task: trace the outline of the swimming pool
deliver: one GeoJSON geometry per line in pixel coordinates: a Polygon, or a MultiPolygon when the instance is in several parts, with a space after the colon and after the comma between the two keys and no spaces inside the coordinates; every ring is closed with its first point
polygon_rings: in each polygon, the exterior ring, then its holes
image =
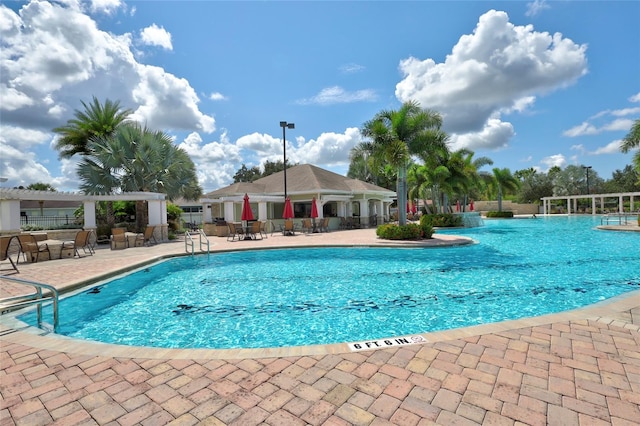
{"type": "MultiPolygon", "coordinates": [[[[447,248],[339,248],[289,249],[223,253],[171,259],[63,299],[60,303],[60,333],[73,337],[127,345],[184,348],[247,348],[291,346],[368,340],[447,329],[562,311],[591,304],[640,287],[640,234],[597,231],[592,228],[600,222],[592,217],[562,217],[524,220],[491,220],[482,228],[440,231],[470,236],[479,244],[447,248]]],[[[21,317],[33,325],[33,315],[21,317]]]]}

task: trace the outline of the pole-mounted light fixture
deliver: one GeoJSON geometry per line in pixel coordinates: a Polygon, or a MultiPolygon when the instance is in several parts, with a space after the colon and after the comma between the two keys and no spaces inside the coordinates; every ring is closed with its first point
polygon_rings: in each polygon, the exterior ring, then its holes
{"type": "Polygon", "coordinates": [[[283,156],[284,178],[284,197],[286,201],[287,195],[287,181],[286,170],[287,166],[286,153],[286,129],[295,129],[295,123],[288,123],[285,121],[280,121],[280,126],[283,130],[283,156]]]}
{"type": "Polygon", "coordinates": [[[589,170],[593,167],[591,166],[583,166],[583,167],[586,171],[586,178],[587,194],[590,194],[589,175],[589,170]]]}

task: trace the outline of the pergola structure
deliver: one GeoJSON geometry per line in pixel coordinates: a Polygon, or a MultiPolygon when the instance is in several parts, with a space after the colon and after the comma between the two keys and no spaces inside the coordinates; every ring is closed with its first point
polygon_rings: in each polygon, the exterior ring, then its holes
{"type": "Polygon", "coordinates": [[[578,212],[578,200],[590,199],[591,208],[591,214],[596,214],[597,208],[597,201],[599,201],[599,208],[603,213],[605,210],[605,199],[609,199],[613,198],[618,200],[618,210],[609,213],[625,213],[624,208],[624,200],[628,198],[632,207],[634,204],[634,197],[638,197],[640,200],[640,192],[630,192],[626,193],[592,194],[571,195],[563,196],[544,197],[540,199],[543,201],[543,214],[550,214],[551,207],[554,200],[561,200],[566,201],[567,207],[567,214],[574,214],[578,212]]]}
{"type": "Polygon", "coordinates": [[[72,193],[18,189],[0,188],[0,235],[20,233],[20,202],[25,200],[40,201],[72,201],[84,204],[84,230],[93,230],[97,229],[96,218],[96,201],[147,201],[148,207],[149,225],[155,225],[162,230],[162,240],[166,239],[168,230],[167,213],[167,205],[165,194],[146,192],[128,192],[111,195],[90,195],[79,193],[72,193]]]}

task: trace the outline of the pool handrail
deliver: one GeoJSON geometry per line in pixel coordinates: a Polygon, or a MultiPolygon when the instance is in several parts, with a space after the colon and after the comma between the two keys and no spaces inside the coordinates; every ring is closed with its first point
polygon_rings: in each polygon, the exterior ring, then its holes
{"type": "Polygon", "coordinates": [[[185,231],[185,250],[188,254],[189,252],[188,246],[192,247],[190,252],[193,256],[195,253],[195,242],[192,234],[197,234],[199,239],[200,251],[205,251],[202,247],[206,246],[206,252],[210,254],[210,243],[207,236],[202,229],[197,229],[199,230],[193,232],[189,231],[185,231]]]}
{"type": "Polygon", "coordinates": [[[37,315],[37,321],[38,327],[42,327],[42,304],[50,300],[52,301],[53,313],[53,332],[55,333],[59,325],[58,306],[59,295],[57,289],[53,286],[33,281],[15,277],[2,275],[0,280],[6,280],[11,281],[17,284],[25,285],[34,287],[36,290],[34,293],[15,296],[0,299],[0,313],[3,314],[27,306],[36,305],[37,315]],[[50,295],[43,295],[43,289],[50,292],[50,295]]]}

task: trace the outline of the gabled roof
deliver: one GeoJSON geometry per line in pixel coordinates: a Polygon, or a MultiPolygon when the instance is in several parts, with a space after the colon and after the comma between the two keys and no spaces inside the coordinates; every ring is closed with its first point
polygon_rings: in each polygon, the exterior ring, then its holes
{"type": "MultiPolygon", "coordinates": [[[[388,196],[395,196],[395,192],[388,189],[355,179],[352,179],[310,164],[302,164],[287,169],[287,194],[316,193],[349,194],[356,193],[384,193],[388,196]]],[[[236,183],[229,186],[203,195],[203,198],[216,198],[226,196],[237,196],[245,193],[257,195],[284,195],[284,170],[265,177],[258,179],[252,183],[236,183]]]]}

